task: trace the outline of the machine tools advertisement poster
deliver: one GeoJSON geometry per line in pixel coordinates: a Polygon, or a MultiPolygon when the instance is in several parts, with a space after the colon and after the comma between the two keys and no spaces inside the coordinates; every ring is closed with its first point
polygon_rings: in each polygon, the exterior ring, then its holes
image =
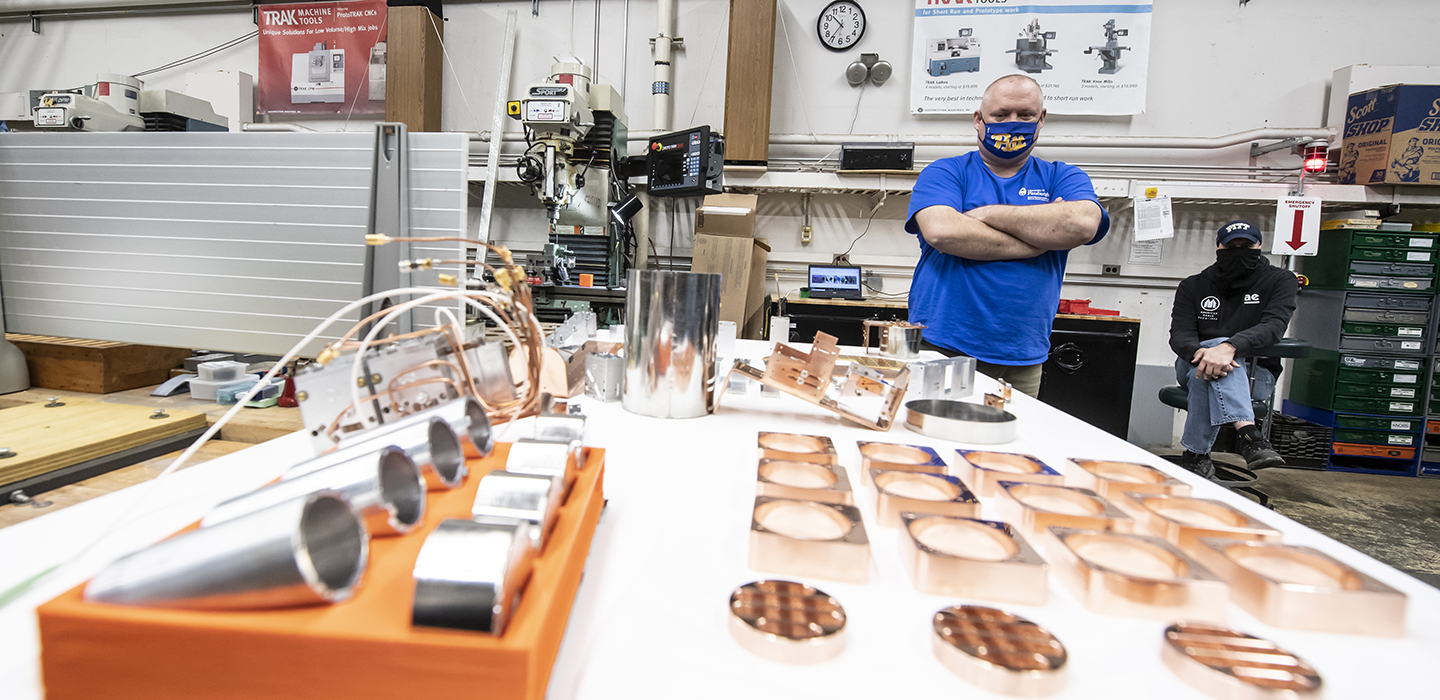
{"type": "Polygon", "coordinates": [[[273,114],[305,114],[376,113],[385,111],[384,27],[387,11],[385,0],[358,0],[349,2],[319,2],[259,6],[259,42],[257,112],[273,114]]]}
{"type": "Polygon", "coordinates": [[[1044,90],[1047,111],[1057,114],[1124,115],[1144,112],[1152,9],[1151,0],[1113,0],[1101,4],[1082,0],[916,0],[912,65],[911,113],[916,114],[969,114],[978,109],[984,89],[994,80],[1011,73],[1033,77],[1044,90]]]}

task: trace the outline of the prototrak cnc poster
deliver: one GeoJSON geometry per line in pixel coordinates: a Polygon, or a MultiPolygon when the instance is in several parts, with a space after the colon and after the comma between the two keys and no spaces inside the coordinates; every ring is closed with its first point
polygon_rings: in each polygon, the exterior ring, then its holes
{"type": "Polygon", "coordinates": [[[1151,2],[1118,0],[1102,4],[1068,0],[915,0],[911,103],[912,114],[969,114],[978,108],[985,87],[1001,76],[1018,73],[1031,76],[1042,86],[1048,112],[1059,114],[1124,115],[1144,112],[1152,11],[1151,2]],[[1106,52],[1116,59],[1106,62],[1106,52]]]}
{"type": "Polygon", "coordinates": [[[384,112],[384,22],[387,11],[385,0],[357,0],[349,2],[325,2],[259,6],[259,44],[257,112],[273,114],[348,114],[364,114],[384,112]]]}

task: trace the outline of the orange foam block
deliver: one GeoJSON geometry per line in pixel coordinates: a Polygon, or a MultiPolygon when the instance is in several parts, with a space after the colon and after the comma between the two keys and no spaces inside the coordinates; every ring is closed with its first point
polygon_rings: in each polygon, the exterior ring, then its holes
{"type": "Polygon", "coordinates": [[[347,698],[492,698],[510,700],[540,700],[545,694],[603,505],[604,450],[594,448],[562,508],[542,556],[538,557],[522,600],[503,637],[467,631],[411,626],[410,619],[414,588],[412,570],[425,536],[445,518],[468,518],[481,474],[503,467],[509,444],[500,444],[490,458],[470,461],[471,475],[460,489],[430,493],[424,527],[402,537],[371,539],[370,561],[364,584],[352,600],[333,606],[250,612],[198,612],[131,607],[84,602],[79,586],[38,607],[43,678],[47,700],[106,698],[110,700],[221,700],[347,698]]]}

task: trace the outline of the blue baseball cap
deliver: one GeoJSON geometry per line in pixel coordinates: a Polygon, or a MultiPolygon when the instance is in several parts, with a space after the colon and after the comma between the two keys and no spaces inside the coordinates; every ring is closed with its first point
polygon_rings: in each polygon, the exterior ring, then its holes
{"type": "Polygon", "coordinates": [[[1217,231],[1216,238],[1217,245],[1224,246],[1238,238],[1244,237],[1256,244],[1262,243],[1262,231],[1255,225],[1245,220],[1235,220],[1224,225],[1217,231]]]}

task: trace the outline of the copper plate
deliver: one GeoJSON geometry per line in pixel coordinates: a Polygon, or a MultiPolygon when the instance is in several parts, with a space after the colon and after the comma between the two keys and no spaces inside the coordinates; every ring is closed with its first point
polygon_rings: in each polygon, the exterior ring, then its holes
{"type": "Polygon", "coordinates": [[[1166,628],[1162,657],[1167,667],[1192,686],[1213,697],[1225,700],[1302,700],[1320,697],[1322,679],[1316,671],[1302,660],[1269,641],[1218,626],[1200,623],[1178,622],[1166,628]]]}
{"type": "Polygon", "coordinates": [[[909,571],[917,590],[926,594],[943,595],[1036,606],[1044,605],[1048,597],[1048,566],[1014,527],[1004,523],[968,518],[927,515],[905,512],[902,518],[899,546],[901,558],[909,571]]]}
{"type": "Polygon", "coordinates": [[[819,663],[833,658],[844,649],[846,614],[839,602],[824,592],[797,582],[782,580],[762,580],[743,585],[732,593],[729,602],[731,634],[745,649],[760,656],[783,663],[802,664],[819,663]]]}
{"type": "Polygon", "coordinates": [[[1049,527],[1055,526],[1104,531],[1133,532],[1134,524],[1133,519],[1089,489],[999,480],[995,504],[1001,519],[1016,526],[1040,548],[1048,551],[1053,541],[1048,531],[1049,527]]]}
{"type": "Polygon", "coordinates": [[[1406,595],[1314,548],[1270,542],[1202,538],[1197,541],[1196,557],[1229,582],[1232,600],[1262,622],[1280,628],[1398,637],[1405,634],[1406,595]]]}
{"type": "Polygon", "coordinates": [[[759,458],[811,462],[826,464],[837,464],[836,450],[830,438],[823,436],[770,432],[759,432],[758,436],[759,458]]]}
{"type": "Polygon", "coordinates": [[[1185,619],[1224,621],[1228,599],[1228,588],[1220,578],[1166,541],[1157,537],[1054,527],[1049,529],[1057,544],[1046,551],[1051,566],[1087,609],[1101,613],[1166,620],[1185,619]]]}
{"type": "Polygon", "coordinates": [[[861,455],[861,470],[863,483],[868,486],[870,469],[878,469],[892,471],[909,471],[939,474],[947,474],[947,465],[934,449],[923,446],[861,441],[856,442],[861,455]]]}
{"type": "Polygon", "coordinates": [[[854,500],[848,475],[843,467],[812,462],[761,459],[759,463],[757,474],[757,495],[828,503],[853,504],[854,500]]]}
{"type": "Polygon", "coordinates": [[[1110,501],[1116,501],[1122,492],[1129,491],[1149,493],[1186,495],[1190,493],[1189,485],[1153,467],[1137,463],[1107,460],[1075,459],[1069,460],[1077,468],[1067,468],[1065,474],[1065,485],[1090,489],[1110,501]]]}
{"type": "Polygon", "coordinates": [[[749,554],[749,567],[756,570],[856,583],[867,583],[870,564],[868,541],[859,510],[853,506],[774,498],[761,496],[756,498],[752,521],[749,554]]]}
{"type": "Polygon", "coordinates": [[[957,478],[951,476],[903,471],[887,471],[872,468],[869,480],[875,491],[877,507],[877,523],[880,527],[893,528],[901,526],[901,513],[907,511],[926,514],[935,514],[968,517],[978,517],[980,513],[980,502],[957,478]]]}
{"type": "Polygon", "coordinates": [[[1282,533],[1221,501],[1169,495],[1140,493],[1125,491],[1115,500],[1116,504],[1134,516],[1138,524],[1152,534],[1163,537],[1188,554],[1197,556],[1198,537],[1209,537],[1280,542],[1282,533]]]}
{"type": "Polygon", "coordinates": [[[966,681],[990,691],[1021,697],[1037,697],[1054,693],[1063,687],[1067,654],[1065,648],[1053,634],[1027,619],[993,608],[969,605],[946,607],[934,615],[932,646],[937,657],[947,668],[966,681]]]}
{"type": "Polygon", "coordinates": [[[958,458],[956,462],[954,472],[973,492],[982,497],[996,495],[998,481],[1008,481],[1045,484],[1058,486],[1063,484],[1063,476],[1031,455],[983,451],[957,450],[958,458]]]}

